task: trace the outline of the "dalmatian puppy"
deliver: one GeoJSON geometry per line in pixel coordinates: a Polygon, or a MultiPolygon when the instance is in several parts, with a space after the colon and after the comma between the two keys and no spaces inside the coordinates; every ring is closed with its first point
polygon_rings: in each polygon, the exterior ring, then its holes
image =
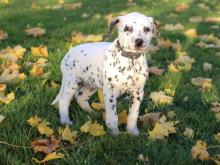
{"type": "Polygon", "coordinates": [[[148,65],[145,57],[145,53],[148,49],[150,45],[152,37],[157,33],[155,21],[152,17],[148,17],[137,12],[133,12],[126,15],[115,18],[110,24],[109,33],[110,34],[114,27],[117,27],[118,37],[112,42],[98,42],[82,44],[70,49],[61,62],[61,69],[63,77],[60,91],[56,98],[53,102],[52,105],[59,103],[59,108],[60,120],[62,124],[73,124],[69,117],[69,107],[72,97],[74,97],[82,109],[88,112],[94,112],[88,101],[90,97],[99,89],[103,90],[106,114],[106,124],[112,133],[117,135],[119,133],[118,124],[118,118],[116,108],[117,98],[124,93],[130,94],[130,101],[127,128],[128,133],[137,135],[139,132],[137,128],[137,120],[139,112],[139,108],[144,94],[144,88],[145,82],[148,77],[148,65]]]}

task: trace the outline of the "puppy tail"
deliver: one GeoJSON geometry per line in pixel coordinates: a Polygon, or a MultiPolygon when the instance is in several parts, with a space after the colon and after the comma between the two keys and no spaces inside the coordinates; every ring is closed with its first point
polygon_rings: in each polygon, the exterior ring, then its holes
{"type": "Polygon", "coordinates": [[[64,80],[62,80],[62,82],[60,90],[58,94],[54,100],[51,104],[53,106],[54,106],[58,105],[59,99],[61,94],[63,90],[63,86],[64,80]]]}

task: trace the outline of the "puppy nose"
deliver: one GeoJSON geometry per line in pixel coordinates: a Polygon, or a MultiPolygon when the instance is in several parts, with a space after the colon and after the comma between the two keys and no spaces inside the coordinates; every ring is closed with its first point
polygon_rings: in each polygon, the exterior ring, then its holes
{"type": "Polygon", "coordinates": [[[142,39],[139,38],[135,40],[135,46],[137,47],[141,47],[143,44],[143,39],[142,39]]]}

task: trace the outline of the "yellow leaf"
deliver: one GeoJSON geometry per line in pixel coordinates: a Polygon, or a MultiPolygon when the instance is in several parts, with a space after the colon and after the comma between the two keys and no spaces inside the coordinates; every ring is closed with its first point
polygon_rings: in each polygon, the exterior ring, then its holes
{"type": "Polygon", "coordinates": [[[82,2],[76,2],[78,3],[66,4],[65,3],[64,8],[70,10],[74,10],[78,8],[81,8],[82,4],[82,2]]]}
{"type": "Polygon", "coordinates": [[[31,51],[34,56],[47,57],[48,57],[48,52],[47,47],[43,46],[45,47],[41,46],[39,47],[31,47],[31,51]]]}
{"type": "Polygon", "coordinates": [[[71,39],[73,43],[77,43],[76,44],[84,42],[97,42],[102,40],[103,39],[101,35],[88,35],[88,36],[81,34],[83,33],[77,32],[73,32],[72,35],[71,39]]]}
{"type": "Polygon", "coordinates": [[[19,76],[19,67],[16,63],[12,63],[5,69],[4,70],[0,76],[0,83],[11,81],[17,79],[19,76]]]}
{"type": "Polygon", "coordinates": [[[54,152],[52,153],[51,153],[47,155],[46,156],[43,160],[39,160],[35,158],[33,158],[31,159],[37,163],[42,164],[40,163],[44,163],[51,160],[64,158],[64,154],[54,152]]]}
{"type": "Polygon", "coordinates": [[[152,139],[164,139],[164,138],[169,136],[169,134],[176,133],[176,128],[173,126],[175,125],[174,122],[170,121],[171,122],[166,122],[166,117],[164,116],[162,116],[160,120],[156,123],[152,131],[148,131],[149,135],[149,138],[152,139]]]}
{"type": "Polygon", "coordinates": [[[175,7],[175,11],[177,12],[181,12],[185,11],[189,8],[189,4],[182,2],[183,3],[178,3],[175,7]]]}
{"type": "Polygon", "coordinates": [[[197,77],[198,78],[193,78],[191,79],[191,83],[196,86],[201,87],[203,89],[208,89],[212,88],[212,79],[207,78],[197,77]]]}
{"type": "Polygon", "coordinates": [[[180,30],[184,30],[184,26],[180,23],[176,23],[178,24],[165,24],[164,28],[162,28],[168,31],[173,31],[180,30]]]}
{"type": "Polygon", "coordinates": [[[168,96],[167,97],[163,91],[158,91],[160,92],[153,92],[150,94],[150,98],[152,99],[154,103],[159,104],[157,105],[166,104],[171,105],[173,102],[173,97],[168,96]]]}
{"type": "Polygon", "coordinates": [[[86,133],[89,131],[90,125],[90,124],[93,122],[89,121],[87,122],[82,126],[80,127],[80,131],[86,133]]]}
{"type": "Polygon", "coordinates": [[[198,37],[196,29],[195,29],[192,28],[188,30],[184,32],[185,35],[191,38],[197,38],[198,37]]]}
{"type": "Polygon", "coordinates": [[[218,23],[220,22],[220,17],[208,17],[206,20],[207,22],[218,23]]]}
{"type": "Polygon", "coordinates": [[[97,123],[91,123],[89,129],[89,133],[94,136],[101,136],[105,134],[105,132],[103,126],[97,123]]]}
{"type": "Polygon", "coordinates": [[[39,37],[43,36],[46,32],[46,29],[45,29],[38,27],[34,27],[32,28],[28,28],[24,31],[26,32],[28,36],[39,37]]]}
{"type": "Polygon", "coordinates": [[[54,82],[54,80],[53,82],[52,80],[50,84],[53,89],[56,89],[59,85],[59,84],[54,82]]]}
{"type": "Polygon", "coordinates": [[[34,127],[37,127],[39,124],[40,123],[42,122],[42,119],[37,117],[38,116],[33,116],[35,117],[31,117],[27,120],[29,124],[30,125],[34,127]]]}
{"type": "Polygon", "coordinates": [[[26,77],[25,73],[20,73],[22,74],[19,74],[18,78],[20,79],[18,80],[22,80],[26,79],[27,75],[26,77]]]}
{"type": "Polygon", "coordinates": [[[215,140],[219,141],[220,143],[220,133],[216,133],[218,134],[214,135],[215,140]]]}
{"type": "Polygon", "coordinates": [[[183,135],[187,137],[192,138],[194,137],[194,132],[191,128],[187,128],[186,126],[184,133],[183,131],[183,135]]]}
{"type": "Polygon", "coordinates": [[[33,65],[33,66],[30,71],[30,74],[35,77],[38,76],[40,76],[44,74],[44,71],[42,67],[38,65],[33,65]]]}
{"type": "Polygon", "coordinates": [[[206,147],[206,143],[205,142],[201,140],[197,140],[196,145],[192,147],[191,152],[192,158],[195,159],[198,157],[200,160],[208,160],[209,158],[209,154],[206,147]]]}
{"type": "Polygon", "coordinates": [[[5,32],[1,30],[0,31],[0,41],[3,40],[8,39],[8,34],[5,32]]]}
{"type": "Polygon", "coordinates": [[[37,126],[38,130],[40,133],[40,134],[44,134],[48,136],[52,135],[53,133],[53,129],[52,129],[46,125],[50,124],[49,123],[44,121],[40,122],[37,126]]]}
{"type": "Polygon", "coordinates": [[[105,109],[105,107],[104,103],[97,103],[93,102],[92,101],[91,106],[94,110],[98,110],[105,109]]]}
{"type": "Polygon", "coordinates": [[[119,125],[120,124],[126,124],[127,122],[128,115],[126,110],[124,110],[118,114],[119,125]]]}
{"type": "Polygon", "coordinates": [[[5,116],[1,115],[0,116],[0,123],[2,123],[2,122],[5,118],[5,116]]]}
{"type": "Polygon", "coordinates": [[[176,73],[180,71],[175,67],[173,63],[171,63],[170,65],[169,63],[168,70],[169,72],[176,73]]]}
{"type": "Polygon", "coordinates": [[[64,130],[63,129],[61,133],[60,131],[60,134],[63,140],[67,140],[68,141],[72,144],[74,143],[77,136],[77,132],[75,131],[71,131],[68,125],[67,125],[64,130]]]}
{"type": "Polygon", "coordinates": [[[102,90],[98,90],[98,97],[100,102],[103,103],[104,103],[104,96],[102,90]]]}
{"type": "Polygon", "coordinates": [[[8,104],[15,99],[15,96],[13,92],[10,93],[5,96],[4,93],[0,93],[0,102],[4,102],[2,103],[8,104]]]}

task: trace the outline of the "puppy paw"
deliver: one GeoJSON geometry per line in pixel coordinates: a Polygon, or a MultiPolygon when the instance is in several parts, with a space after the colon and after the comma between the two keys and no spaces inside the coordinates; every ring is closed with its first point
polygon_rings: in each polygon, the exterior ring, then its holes
{"type": "Polygon", "coordinates": [[[132,129],[128,129],[127,132],[132,135],[139,135],[139,130],[136,128],[132,129]]]}
{"type": "Polygon", "coordinates": [[[116,136],[120,134],[120,131],[117,129],[111,129],[110,132],[111,135],[116,136]]]}
{"type": "Polygon", "coordinates": [[[65,119],[61,119],[60,121],[62,125],[72,125],[73,123],[70,119],[66,118],[65,119]]]}

